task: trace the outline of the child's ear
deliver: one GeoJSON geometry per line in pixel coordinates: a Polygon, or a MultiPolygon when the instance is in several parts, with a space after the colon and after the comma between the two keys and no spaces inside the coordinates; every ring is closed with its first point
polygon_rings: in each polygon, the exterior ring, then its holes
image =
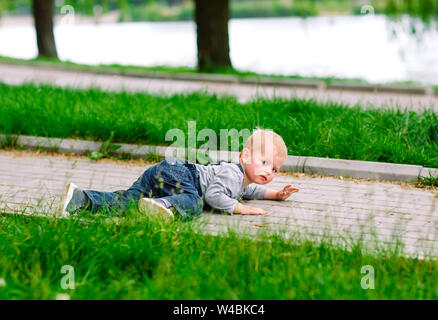
{"type": "Polygon", "coordinates": [[[242,151],[241,155],[242,159],[242,162],[245,163],[249,163],[250,161],[250,153],[249,149],[245,148],[242,151]]]}

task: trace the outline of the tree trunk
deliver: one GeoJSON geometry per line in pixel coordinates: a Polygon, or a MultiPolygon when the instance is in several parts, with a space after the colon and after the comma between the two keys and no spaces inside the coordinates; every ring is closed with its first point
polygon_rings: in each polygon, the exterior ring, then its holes
{"type": "Polygon", "coordinates": [[[33,0],[33,13],[36,31],[39,56],[57,58],[57,53],[54,36],[53,29],[53,13],[54,9],[53,0],[33,0]]]}
{"type": "Polygon", "coordinates": [[[201,71],[211,71],[217,69],[224,69],[232,67],[229,55],[229,38],[228,31],[229,9],[229,0],[195,0],[195,20],[197,27],[198,68],[201,71]]]}

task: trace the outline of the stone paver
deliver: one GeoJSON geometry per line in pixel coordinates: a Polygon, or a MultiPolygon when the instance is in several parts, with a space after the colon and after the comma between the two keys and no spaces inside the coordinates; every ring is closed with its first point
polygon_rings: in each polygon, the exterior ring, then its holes
{"type": "MultiPolygon", "coordinates": [[[[438,255],[438,199],[434,192],[421,189],[407,188],[397,184],[321,177],[279,175],[269,186],[275,189],[279,189],[288,183],[300,188],[300,192],[283,202],[258,200],[250,201],[251,205],[265,208],[270,214],[263,216],[234,216],[204,213],[199,220],[206,232],[217,233],[230,227],[251,235],[256,234],[260,231],[271,232],[285,231],[284,237],[292,236],[315,240],[328,239],[342,246],[347,241],[360,239],[371,249],[394,245],[398,240],[405,245],[405,254],[422,257],[426,254],[438,255]]],[[[68,158],[57,156],[37,156],[0,151],[0,209],[7,212],[32,213],[44,211],[52,212],[65,184],[71,181],[81,187],[106,191],[120,190],[129,187],[146,168],[136,165],[96,162],[83,158],[68,158]]]]}
{"type": "Polygon", "coordinates": [[[59,70],[30,66],[10,65],[0,62],[0,81],[10,84],[20,84],[24,82],[49,83],[60,86],[66,86],[80,88],[96,87],[108,90],[119,90],[140,91],[169,94],[205,90],[213,93],[232,95],[236,96],[239,101],[243,102],[253,99],[258,96],[269,97],[284,97],[289,98],[293,96],[306,99],[314,99],[321,102],[330,101],[352,106],[359,104],[365,107],[385,107],[415,110],[431,109],[438,112],[438,97],[431,95],[414,95],[406,94],[362,92],[336,89],[324,90],[305,88],[276,87],[268,85],[251,85],[216,83],[209,82],[153,79],[118,76],[59,70]]]}

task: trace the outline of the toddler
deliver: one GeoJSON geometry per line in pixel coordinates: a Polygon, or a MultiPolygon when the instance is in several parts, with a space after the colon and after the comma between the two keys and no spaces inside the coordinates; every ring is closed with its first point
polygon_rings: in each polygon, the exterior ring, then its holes
{"type": "Polygon", "coordinates": [[[94,213],[102,209],[124,211],[133,203],[137,203],[140,212],[172,218],[177,215],[184,219],[190,219],[202,213],[204,207],[209,207],[226,212],[230,214],[266,214],[265,210],[240,203],[240,199],[248,200],[253,199],[284,200],[299,189],[287,185],[280,191],[268,189],[262,185],[271,182],[285,160],[287,156],[287,149],[282,137],[270,130],[256,130],[248,139],[239,157],[239,162],[223,162],[205,165],[195,164],[183,159],[172,158],[164,160],[148,168],[129,189],[112,192],[106,192],[91,190],[82,190],[72,183],[67,185],[56,213],[63,216],[85,209],[94,213]]]}

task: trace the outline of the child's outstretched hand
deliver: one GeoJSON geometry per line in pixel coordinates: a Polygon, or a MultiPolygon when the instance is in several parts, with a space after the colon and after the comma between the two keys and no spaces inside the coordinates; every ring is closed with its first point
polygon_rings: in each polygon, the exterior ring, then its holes
{"type": "Polygon", "coordinates": [[[277,200],[285,200],[293,194],[293,193],[298,192],[299,192],[299,189],[294,187],[291,185],[286,185],[283,189],[277,192],[277,200]]]}
{"type": "Polygon", "coordinates": [[[241,204],[243,203],[238,203],[235,208],[234,211],[235,214],[248,215],[263,215],[268,213],[263,209],[254,207],[252,207],[247,205],[241,204]]]}

